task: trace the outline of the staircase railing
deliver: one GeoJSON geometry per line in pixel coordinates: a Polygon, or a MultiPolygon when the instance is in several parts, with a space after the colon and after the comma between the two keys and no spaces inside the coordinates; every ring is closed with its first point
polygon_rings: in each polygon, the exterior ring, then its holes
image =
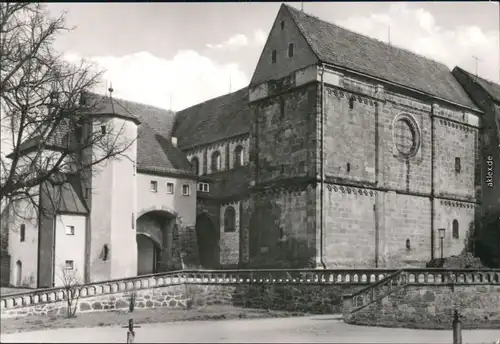
{"type": "Polygon", "coordinates": [[[344,319],[348,320],[352,314],[386,297],[404,287],[411,285],[433,285],[435,286],[452,284],[459,285],[493,284],[500,285],[500,269],[484,269],[480,270],[466,269],[440,269],[418,268],[408,268],[399,270],[372,284],[356,291],[350,294],[343,294],[343,311],[344,319]]]}

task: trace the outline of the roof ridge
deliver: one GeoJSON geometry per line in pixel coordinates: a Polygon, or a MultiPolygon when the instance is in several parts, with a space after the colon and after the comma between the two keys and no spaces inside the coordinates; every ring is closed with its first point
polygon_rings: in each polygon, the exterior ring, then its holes
{"type": "Polygon", "coordinates": [[[498,87],[500,87],[500,83],[497,83],[491,80],[481,76],[475,75],[472,73],[468,71],[461,67],[457,66],[455,66],[455,68],[469,75],[470,77],[480,79],[486,82],[494,85],[498,87]]]}
{"type": "Polygon", "coordinates": [[[447,69],[451,71],[449,67],[444,63],[430,58],[424,55],[416,53],[408,49],[395,45],[390,44],[379,39],[348,29],[344,27],[327,20],[319,18],[319,17],[306,12],[300,11],[296,8],[292,6],[287,4],[282,4],[290,10],[300,15],[303,15],[328,24],[336,27],[342,30],[347,31],[358,36],[366,38],[375,41],[379,42],[388,47],[394,48],[398,50],[404,51],[409,53],[423,58],[427,60],[446,67],[447,69]]]}
{"type": "Polygon", "coordinates": [[[193,105],[184,109],[180,110],[177,112],[176,113],[176,118],[178,114],[179,115],[185,115],[180,113],[188,110],[193,109],[195,108],[216,100],[221,99],[221,98],[236,94],[236,93],[241,92],[248,89],[249,88],[248,84],[247,86],[233,92],[228,93],[215,97],[193,105]]]}
{"type": "Polygon", "coordinates": [[[100,97],[102,101],[106,98],[115,100],[119,105],[123,106],[124,105],[119,103],[120,101],[135,104],[133,105],[145,106],[158,110],[164,111],[171,112],[175,114],[175,111],[168,109],[163,108],[149,104],[148,104],[141,102],[126,99],[117,97],[111,97],[106,94],[100,94],[93,92],[88,92],[89,94],[93,94],[100,97]]]}

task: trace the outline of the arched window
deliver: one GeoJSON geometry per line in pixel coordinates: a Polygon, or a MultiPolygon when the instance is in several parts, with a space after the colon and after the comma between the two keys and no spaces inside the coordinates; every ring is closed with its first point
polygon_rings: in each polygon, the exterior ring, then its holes
{"type": "Polygon", "coordinates": [[[235,148],[234,155],[234,167],[244,166],[244,150],[242,146],[238,146],[235,148]]]}
{"type": "Polygon", "coordinates": [[[458,239],[459,237],[459,224],[457,220],[455,219],[452,224],[452,235],[454,239],[458,239]]]}
{"type": "Polygon", "coordinates": [[[227,207],[224,214],[224,232],[234,232],[236,228],[235,227],[236,214],[234,208],[232,207],[227,207]]]}
{"type": "Polygon", "coordinates": [[[199,175],[199,161],[197,157],[193,157],[191,160],[192,167],[193,171],[194,174],[195,172],[195,175],[199,175]]]}
{"type": "Polygon", "coordinates": [[[215,172],[219,171],[221,168],[221,156],[219,152],[220,151],[216,151],[212,153],[211,160],[211,167],[212,173],[215,172]]]}
{"type": "Polygon", "coordinates": [[[22,284],[22,263],[19,259],[16,263],[16,286],[21,286],[22,284]]]}

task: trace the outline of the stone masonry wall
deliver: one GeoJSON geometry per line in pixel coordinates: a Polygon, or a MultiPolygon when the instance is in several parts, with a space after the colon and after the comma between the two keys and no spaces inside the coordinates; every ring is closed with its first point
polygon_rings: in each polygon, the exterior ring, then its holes
{"type": "Polygon", "coordinates": [[[366,97],[356,96],[347,92],[327,87],[325,91],[325,130],[324,134],[325,154],[325,171],[326,175],[353,181],[361,181],[371,183],[375,182],[376,139],[375,134],[376,123],[375,108],[376,102],[366,97]],[[349,106],[349,101],[352,97],[352,110],[349,106]]]}
{"type": "MultiPolygon", "coordinates": [[[[180,284],[140,290],[136,291],[136,309],[152,308],[185,309],[193,307],[200,307],[217,304],[221,304],[252,308],[277,309],[322,314],[340,313],[341,309],[341,295],[355,291],[360,286],[352,285],[331,286],[327,285],[274,285],[270,284],[256,285],[229,285],[180,284]]],[[[130,299],[130,291],[111,294],[81,298],[78,305],[78,313],[99,312],[118,310],[128,310],[130,299]]],[[[59,302],[21,308],[7,309],[2,309],[1,318],[6,318],[36,315],[63,315],[66,311],[66,304],[64,300],[59,302]]]]}
{"type": "Polygon", "coordinates": [[[455,292],[452,293],[449,286],[408,286],[348,316],[345,321],[352,324],[395,327],[444,328],[451,328],[453,307],[456,303],[461,311],[463,328],[469,329],[476,328],[500,328],[500,285],[468,285],[466,286],[455,286],[455,292]],[[456,302],[457,298],[461,301],[456,302]]]}
{"type": "Polygon", "coordinates": [[[316,105],[317,85],[311,84],[280,95],[257,101],[251,105],[257,121],[252,134],[255,138],[252,142],[254,155],[251,157],[257,184],[267,183],[288,178],[311,176],[315,176],[316,166],[316,105]]]}
{"type": "Polygon", "coordinates": [[[315,215],[316,210],[315,203],[316,189],[311,186],[302,186],[293,190],[285,188],[277,188],[257,193],[252,196],[253,207],[249,223],[250,227],[249,235],[250,263],[252,267],[304,267],[311,266],[316,259],[316,250],[315,215]]]}
{"type": "Polygon", "coordinates": [[[328,268],[374,267],[375,257],[375,220],[374,207],[376,194],[371,190],[329,184],[325,189],[325,202],[324,261],[328,268]]]}

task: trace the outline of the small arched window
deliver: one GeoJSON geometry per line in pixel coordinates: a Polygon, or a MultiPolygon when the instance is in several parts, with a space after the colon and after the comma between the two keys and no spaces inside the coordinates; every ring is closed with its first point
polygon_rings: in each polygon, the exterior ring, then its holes
{"type": "Polygon", "coordinates": [[[221,156],[219,152],[220,151],[216,151],[212,153],[211,160],[211,167],[212,173],[215,172],[220,171],[221,167],[221,156]]]}
{"type": "Polygon", "coordinates": [[[192,166],[193,172],[195,175],[199,175],[199,161],[197,157],[193,157],[191,160],[191,164],[192,166]]]}
{"type": "Polygon", "coordinates": [[[455,219],[452,224],[452,236],[454,239],[458,239],[459,237],[459,224],[457,220],[455,219]]]}
{"type": "Polygon", "coordinates": [[[224,232],[235,232],[235,225],[236,215],[235,211],[233,207],[227,207],[224,214],[224,232]]]}
{"type": "Polygon", "coordinates": [[[354,97],[351,97],[349,100],[349,109],[351,109],[351,111],[354,107],[354,97]]]}
{"type": "Polygon", "coordinates": [[[238,146],[235,148],[234,155],[234,167],[239,167],[244,165],[244,150],[242,146],[238,146]]]}

